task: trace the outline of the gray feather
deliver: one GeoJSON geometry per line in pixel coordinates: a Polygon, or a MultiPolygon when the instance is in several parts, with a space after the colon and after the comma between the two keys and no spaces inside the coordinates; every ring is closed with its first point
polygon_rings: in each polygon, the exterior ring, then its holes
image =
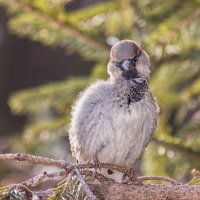
{"type": "MultiPolygon", "coordinates": [[[[142,53],[136,64],[135,69],[138,73],[135,77],[135,70],[131,78],[125,78],[123,75],[123,70],[113,65],[112,58],[108,65],[108,71],[110,75],[110,79],[105,81],[100,81],[93,84],[84,91],[74,105],[72,111],[72,118],[69,131],[69,137],[73,154],[79,162],[83,162],[92,160],[95,154],[101,163],[110,163],[131,168],[140,157],[155,131],[157,127],[158,113],[158,107],[156,102],[146,84],[144,89],[142,85],[144,79],[148,85],[149,72],[149,57],[143,50],[142,53]],[[137,101],[128,101],[131,91],[133,96],[142,93],[141,98],[137,101]]],[[[125,50],[126,45],[130,45],[131,41],[123,42],[123,52],[127,52],[125,50]]],[[[112,48],[118,56],[120,55],[115,46],[112,48]]],[[[124,55],[126,59],[132,55],[124,55]]],[[[121,47],[119,42],[116,47],[117,48],[121,47]]],[[[113,57],[116,55],[111,51],[113,57]]],[[[122,59],[123,55],[119,58],[122,59]]]]}

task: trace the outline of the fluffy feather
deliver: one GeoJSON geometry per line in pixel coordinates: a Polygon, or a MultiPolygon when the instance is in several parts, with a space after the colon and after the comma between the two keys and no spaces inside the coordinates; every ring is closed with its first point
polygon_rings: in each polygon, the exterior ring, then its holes
{"type": "Polygon", "coordinates": [[[111,163],[127,167],[128,169],[132,168],[143,152],[150,140],[157,127],[158,111],[158,107],[148,87],[148,80],[150,72],[149,67],[149,58],[145,51],[141,50],[141,54],[133,69],[124,69],[116,66],[114,62],[120,62],[124,59],[130,59],[136,55],[139,48],[136,43],[127,40],[117,43],[111,50],[111,59],[108,65],[108,72],[110,75],[110,79],[105,81],[100,81],[93,84],[84,91],[80,95],[72,110],[72,119],[69,131],[69,137],[71,145],[71,149],[74,157],[80,162],[84,162],[93,159],[95,155],[101,163],[111,163]],[[120,58],[117,61],[116,57],[120,58]]]}

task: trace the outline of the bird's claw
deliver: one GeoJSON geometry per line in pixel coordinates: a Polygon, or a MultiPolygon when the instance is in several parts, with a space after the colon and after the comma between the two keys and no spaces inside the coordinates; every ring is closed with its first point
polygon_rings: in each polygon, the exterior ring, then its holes
{"type": "Polygon", "coordinates": [[[132,184],[139,185],[143,185],[142,181],[138,179],[136,174],[133,168],[129,169],[131,170],[127,170],[127,172],[125,172],[122,178],[122,182],[126,184],[132,184]]]}
{"type": "Polygon", "coordinates": [[[94,168],[94,178],[96,178],[97,174],[97,173],[98,168],[101,173],[101,164],[99,160],[98,159],[97,155],[96,154],[93,156],[94,168]]]}

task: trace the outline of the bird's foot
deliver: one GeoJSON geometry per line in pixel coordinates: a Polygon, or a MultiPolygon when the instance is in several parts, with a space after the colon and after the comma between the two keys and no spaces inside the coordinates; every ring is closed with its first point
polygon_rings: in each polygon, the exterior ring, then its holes
{"type": "Polygon", "coordinates": [[[97,155],[95,154],[93,157],[93,161],[95,166],[94,169],[94,179],[95,177],[96,179],[97,173],[98,168],[101,173],[101,164],[99,160],[98,159],[97,155]]]}
{"type": "Polygon", "coordinates": [[[125,172],[122,178],[122,182],[126,184],[132,184],[139,185],[143,185],[142,181],[141,181],[138,179],[136,174],[134,168],[129,168],[131,169],[127,170],[127,172],[125,172]]]}

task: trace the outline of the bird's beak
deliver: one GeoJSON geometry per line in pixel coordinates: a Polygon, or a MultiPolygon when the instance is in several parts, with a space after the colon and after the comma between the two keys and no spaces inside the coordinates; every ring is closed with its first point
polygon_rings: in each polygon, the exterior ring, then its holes
{"type": "Polygon", "coordinates": [[[142,50],[139,49],[136,55],[131,59],[126,59],[121,62],[121,67],[126,71],[130,71],[130,69],[136,66],[136,61],[137,63],[138,59],[142,53],[142,50]]]}
{"type": "Polygon", "coordinates": [[[133,68],[134,63],[132,62],[135,62],[129,59],[125,59],[125,61],[124,59],[122,63],[122,67],[125,71],[129,71],[132,66],[133,68]]]}

